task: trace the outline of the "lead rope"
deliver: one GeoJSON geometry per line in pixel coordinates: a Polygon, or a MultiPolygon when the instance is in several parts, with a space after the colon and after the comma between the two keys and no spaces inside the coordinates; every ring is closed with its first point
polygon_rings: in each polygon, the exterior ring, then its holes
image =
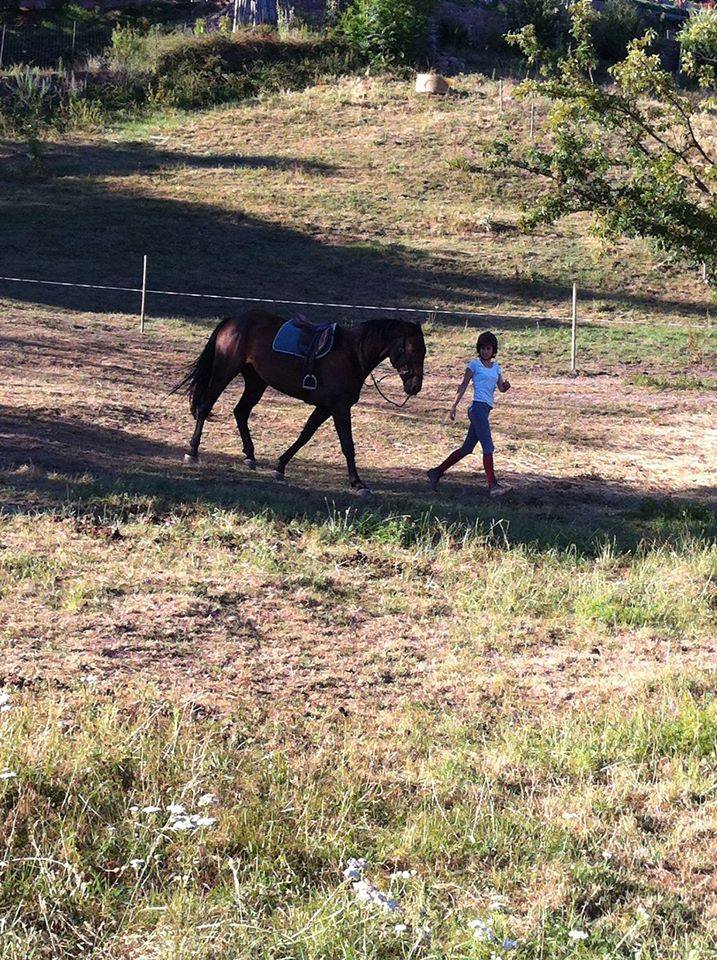
{"type": "Polygon", "coordinates": [[[374,375],[373,371],[371,371],[371,376],[374,385],[378,392],[387,402],[396,407],[401,408],[407,403],[411,396],[407,394],[403,402],[399,403],[386,396],[381,389],[374,375]]]}

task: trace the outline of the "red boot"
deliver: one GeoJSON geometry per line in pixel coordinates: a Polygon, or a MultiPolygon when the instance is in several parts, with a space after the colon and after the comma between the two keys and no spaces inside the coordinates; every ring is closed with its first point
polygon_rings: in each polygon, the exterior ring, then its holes
{"type": "Polygon", "coordinates": [[[508,491],[510,488],[498,482],[495,475],[492,454],[483,454],[483,464],[488,484],[489,496],[500,496],[508,491]]]}

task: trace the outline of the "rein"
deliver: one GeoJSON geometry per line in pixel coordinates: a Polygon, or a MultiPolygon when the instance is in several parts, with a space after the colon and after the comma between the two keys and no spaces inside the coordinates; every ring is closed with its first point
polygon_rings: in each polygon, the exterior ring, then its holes
{"type": "Polygon", "coordinates": [[[396,402],[384,394],[379,385],[372,370],[371,375],[370,373],[374,385],[379,394],[390,404],[399,408],[403,407],[411,397],[407,394],[401,403],[396,402]]]}
{"type": "MultiPolygon", "coordinates": [[[[398,408],[402,407],[410,400],[410,395],[407,394],[403,401],[399,403],[386,396],[381,389],[372,370],[371,369],[370,374],[373,384],[380,395],[386,402],[398,408]]],[[[362,366],[364,362],[364,353],[363,349],[365,336],[365,333],[359,342],[359,356],[362,366]]],[[[368,321],[364,328],[365,331],[372,330],[375,323],[368,321]]],[[[381,381],[391,373],[390,372],[381,377],[381,381]]]]}

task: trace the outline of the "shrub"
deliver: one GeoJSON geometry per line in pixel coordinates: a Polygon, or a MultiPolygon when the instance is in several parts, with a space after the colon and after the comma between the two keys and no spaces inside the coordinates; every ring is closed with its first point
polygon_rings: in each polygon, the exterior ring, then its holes
{"type": "Polygon", "coordinates": [[[591,29],[591,36],[596,52],[600,59],[612,64],[621,61],[626,56],[628,43],[645,32],[647,26],[637,8],[628,0],[608,0],[604,8],[596,17],[591,29]]]}
{"type": "Polygon", "coordinates": [[[424,53],[427,43],[429,23],[435,6],[435,0],[353,0],[341,22],[341,30],[350,48],[363,59],[376,64],[395,64],[414,63],[424,53]]]}
{"type": "Polygon", "coordinates": [[[698,65],[717,66],[717,10],[705,10],[691,16],[680,32],[679,39],[684,53],[693,57],[698,65]]]}
{"type": "Polygon", "coordinates": [[[563,46],[568,36],[569,26],[569,17],[567,11],[567,6],[556,0],[506,0],[506,10],[507,24],[510,32],[516,32],[529,25],[534,26],[537,39],[542,44],[557,48],[563,46]]]}
{"type": "Polygon", "coordinates": [[[106,50],[107,63],[111,71],[124,77],[139,76],[150,72],[156,59],[160,35],[157,28],[147,32],[131,27],[120,27],[113,29],[110,46],[106,50]]]}
{"type": "Polygon", "coordinates": [[[256,95],[262,91],[302,88],[325,75],[345,72],[350,60],[345,48],[334,40],[322,38],[303,40],[279,37],[275,32],[266,29],[229,34],[215,33],[201,37],[182,36],[165,39],[158,55],[150,86],[152,98],[157,102],[184,108],[205,106],[229,100],[256,95]]]}

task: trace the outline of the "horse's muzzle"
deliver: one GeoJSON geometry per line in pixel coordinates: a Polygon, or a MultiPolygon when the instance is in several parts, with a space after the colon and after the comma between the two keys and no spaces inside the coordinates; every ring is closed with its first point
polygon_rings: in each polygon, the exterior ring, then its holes
{"type": "Polygon", "coordinates": [[[407,377],[403,382],[405,393],[409,396],[414,396],[418,394],[422,387],[422,376],[418,375],[417,376],[407,377]]]}

